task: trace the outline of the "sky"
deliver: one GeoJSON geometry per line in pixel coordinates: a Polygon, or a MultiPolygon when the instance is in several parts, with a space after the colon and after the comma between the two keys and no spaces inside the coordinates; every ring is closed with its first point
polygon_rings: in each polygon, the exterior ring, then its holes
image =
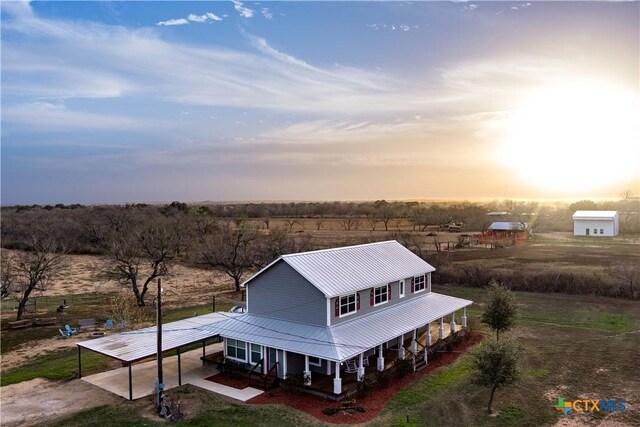
{"type": "Polygon", "coordinates": [[[251,2],[1,1],[1,33],[1,204],[112,203],[167,201],[482,199],[550,199],[617,198],[625,189],[640,194],[640,2],[251,2]]]}

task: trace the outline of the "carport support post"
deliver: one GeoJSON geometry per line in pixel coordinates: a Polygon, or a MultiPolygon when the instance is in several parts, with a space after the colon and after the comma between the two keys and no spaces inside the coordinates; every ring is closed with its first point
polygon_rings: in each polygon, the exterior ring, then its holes
{"type": "Polygon", "coordinates": [[[206,357],[205,348],[205,341],[207,340],[203,340],[202,343],[202,363],[204,366],[205,362],[205,355],[206,357]]]}
{"type": "Polygon", "coordinates": [[[178,369],[178,377],[180,387],[182,385],[181,372],[181,355],[180,348],[178,348],[177,351],[178,369]]]}
{"type": "Polygon", "coordinates": [[[82,378],[82,374],[81,355],[81,348],[80,346],[76,346],[78,347],[78,372],[77,377],[78,379],[82,378]]]}
{"type": "Polygon", "coordinates": [[[464,307],[463,310],[463,315],[461,319],[463,329],[467,327],[467,322],[466,307],[464,307]]]}
{"type": "Polygon", "coordinates": [[[132,364],[133,363],[129,362],[128,367],[128,371],[129,391],[129,400],[131,401],[133,400],[132,383],[132,364]]]}

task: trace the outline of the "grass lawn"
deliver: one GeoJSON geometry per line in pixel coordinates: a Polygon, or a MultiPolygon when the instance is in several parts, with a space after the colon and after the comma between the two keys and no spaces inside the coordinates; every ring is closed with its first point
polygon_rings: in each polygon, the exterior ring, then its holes
{"type": "MultiPolygon", "coordinates": [[[[632,333],[640,328],[640,303],[619,299],[551,294],[516,293],[520,309],[520,323],[509,335],[518,339],[523,348],[522,366],[523,372],[520,382],[497,392],[494,402],[495,416],[486,415],[488,390],[471,384],[472,370],[469,355],[464,355],[455,362],[409,385],[390,400],[381,415],[368,424],[374,426],[445,426],[540,426],[552,424],[564,417],[553,408],[560,396],[567,400],[582,399],[624,399],[631,404],[626,412],[611,414],[568,414],[566,418],[587,422],[607,420],[620,422],[624,425],[640,425],[639,399],[640,389],[640,334],[632,333]]],[[[189,426],[222,425],[279,425],[320,425],[315,419],[293,409],[272,405],[247,405],[233,402],[206,392],[187,387],[179,391],[188,419],[178,424],[189,426]]],[[[95,408],[49,424],[55,426],[90,426],[108,418],[111,425],[159,425],[140,414],[150,413],[151,402],[143,399],[132,404],[123,401],[122,405],[95,408]]],[[[476,302],[468,311],[468,316],[477,320],[482,310],[484,291],[480,289],[448,286],[434,286],[434,291],[470,299],[476,302]]]]}

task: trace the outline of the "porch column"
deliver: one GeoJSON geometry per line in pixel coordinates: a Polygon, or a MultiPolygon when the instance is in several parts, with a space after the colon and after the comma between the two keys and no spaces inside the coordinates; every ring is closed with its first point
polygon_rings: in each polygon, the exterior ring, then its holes
{"type": "Polygon", "coordinates": [[[467,322],[466,307],[464,307],[463,310],[463,315],[461,319],[463,329],[467,327],[467,322]]]}
{"type": "Polygon", "coordinates": [[[378,351],[377,366],[378,371],[384,371],[385,366],[383,354],[383,347],[380,343],[378,351]]]}
{"type": "Polygon", "coordinates": [[[283,350],[283,361],[282,365],[283,379],[286,379],[287,375],[287,351],[285,350],[283,350]]]}
{"type": "Polygon", "coordinates": [[[404,334],[399,337],[398,338],[398,354],[397,356],[399,360],[404,360],[405,352],[405,350],[403,346],[403,342],[404,334]]]}
{"type": "Polygon", "coordinates": [[[411,350],[414,355],[417,353],[417,329],[414,329],[413,331],[411,347],[411,350]]]}
{"type": "Polygon", "coordinates": [[[444,337],[444,319],[443,316],[440,320],[440,322],[438,332],[438,337],[439,339],[443,339],[444,337]]]}
{"type": "Polygon", "coordinates": [[[262,346],[263,364],[262,368],[263,372],[261,372],[265,375],[267,374],[268,370],[268,361],[267,357],[268,347],[264,346],[262,346]]]}
{"type": "Polygon", "coordinates": [[[334,389],[334,394],[338,395],[342,393],[342,381],[340,377],[340,362],[335,362],[335,368],[334,389]]]}
{"type": "Polygon", "coordinates": [[[426,346],[428,347],[432,345],[431,326],[431,322],[427,323],[427,329],[426,342],[426,346]]]}
{"type": "Polygon", "coordinates": [[[205,348],[205,344],[206,340],[203,340],[202,343],[202,363],[204,366],[205,362],[206,352],[205,348]]]}
{"type": "Polygon", "coordinates": [[[456,331],[455,314],[455,310],[452,314],[451,323],[450,328],[451,326],[451,333],[455,333],[456,331]]]}
{"type": "Polygon", "coordinates": [[[365,371],[363,359],[364,359],[363,353],[360,353],[359,358],[359,365],[357,375],[357,381],[361,381],[364,379],[365,375],[365,371]]]}
{"type": "MultiPolygon", "coordinates": [[[[311,372],[309,368],[309,356],[305,354],[305,369],[303,374],[304,376],[304,385],[306,386],[310,386],[311,384],[311,372]]],[[[339,371],[339,367],[338,365],[338,369],[339,371]]]]}

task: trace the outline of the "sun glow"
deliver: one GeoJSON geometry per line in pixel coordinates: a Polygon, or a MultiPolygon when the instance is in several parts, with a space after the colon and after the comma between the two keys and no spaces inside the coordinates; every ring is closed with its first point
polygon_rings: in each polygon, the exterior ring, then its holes
{"type": "Polygon", "coordinates": [[[640,115],[638,93],[626,92],[592,82],[566,84],[536,89],[523,98],[520,104],[505,118],[501,127],[503,132],[497,157],[530,184],[558,194],[592,191],[627,180],[638,174],[640,167],[640,115]]]}

